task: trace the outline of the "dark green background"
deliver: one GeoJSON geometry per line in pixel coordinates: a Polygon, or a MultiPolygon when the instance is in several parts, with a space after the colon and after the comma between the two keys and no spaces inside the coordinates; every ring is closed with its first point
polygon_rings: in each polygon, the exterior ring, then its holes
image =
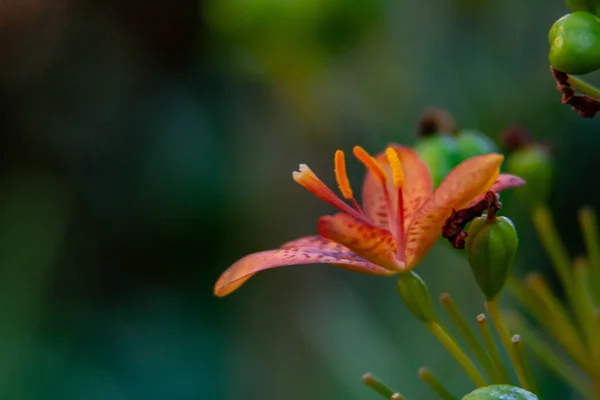
{"type": "MultiPolygon", "coordinates": [[[[583,120],[561,103],[547,65],[547,32],[553,21],[568,11],[560,1],[338,0],[107,1],[75,0],[32,0],[0,2],[0,399],[269,399],[377,399],[359,380],[364,371],[375,372],[412,400],[434,398],[416,376],[417,367],[427,364],[458,396],[473,386],[445,351],[407,311],[395,292],[395,280],[356,275],[324,266],[295,267],[260,274],[232,296],[218,300],[211,295],[214,281],[225,268],[246,253],[275,247],[285,241],[315,232],[317,217],[333,210],[294,183],[290,175],[299,163],[306,163],[332,186],[333,151],[359,144],[376,153],[390,141],[413,144],[418,117],[424,108],[435,104],[452,112],[461,126],[480,129],[496,139],[507,124],[525,124],[536,139],[553,143],[556,171],[551,204],[573,254],[583,249],[574,212],[582,204],[600,205],[597,181],[599,137],[597,120],[583,120]]],[[[418,269],[435,295],[448,290],[469,317],[483,311],[482,299],[464,259],[444,247],[435,248],[418,269]]],[[[517,273],[548,268],[524,211],[509,199],[506,209],[522,235],[517,273]]],[[[564,398],[564,390],[541,368],[538,374],[545,400],[564,398]]],[[[363,168],[353,159],[347,168],[358,193],[363,168]]]]}

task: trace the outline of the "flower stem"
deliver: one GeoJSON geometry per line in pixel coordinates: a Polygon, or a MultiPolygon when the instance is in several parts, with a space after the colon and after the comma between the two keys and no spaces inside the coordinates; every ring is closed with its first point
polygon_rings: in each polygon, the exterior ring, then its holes
{"type": "Polygon", "coordinates": [[[365,384],[387,399],[390,399],[395,392],[391,389],[378,378],[370,373],[366,373],[368,374],[363,375],[362,379],[365,384]]]}
{"type": "Polygon", "coordinates": [[[453,396],[435,376],[425,367],[421,367],[418,372],[420,379],[426,383],[441,399],[446,400],[457,400],[457,398],[453,396]]]}
{"type": "Polygon", "coordinates": [[[493,383],[508,383],[503,381],[497,373],[485,350],[476,337],[473,331],[469,326],[449,294],[443,293],[440,298],[442,304],[449,315],[453,323],[475,356],[482,366],[486,373],[493,383]]]}
{"type": "Polygon", "coordinates": [[[595,321],[595,309],[590,289],[588,285],[589,279],[589,275],[586,260],[580,258],[575,260],[574,265],[574,274],[577,297],[575,312],[579,320],[581,328],[585,334],[587,340],[588,350],[591,354],[592,363],[590,366],[590,371],[600,382],[600,372],[597,367],[600,363],[600,328],[595,321]]]}
{"type": "Polygon", "coordinates": [[[507,327],[503,319],[499,309],[498,298],[486,301],[486,307],[490,315],[503,344],[509,356],[518,379],[521,386],[522,387],[527,390],[532,391],[532,384],[528,380],[517,356],[513,350],[511,336],[507,327]]]}
{"type": "Polygon", "coordinates": [[[514,328],[519,330],[525,339],[528,346],[543,364],[553,371],[587,400],[592,400],[596,399],[589,382],[584,378],[582,378],[582,373],[576,370],[554,353],[553,349],[543,341],[532,331],[528,328],[524,320],[516,314],[511,314],[508,319],[510,323],[514,328]]]}
{"type": "Polygon", "coordinates": [[[519,335],[513,335],[512,340],[512,346],[515,357],[518,361],[516,368],[520,368],[522,376],[525,376],[527,384],[523,386],[525,389],[530,391],[534,393],[538,392],[536,387],[534,378],[526,356],[523,344],[523,341],[519,335]]]}
{"type": "Polygon", "coordinates": [[[496,373],[499,377],[500,383],[510,384],[510,379],[508,373],[502,361],[494,340],[491,334],[491,332],[487,319],[484,314],[479,314],[477,317],[478,326],[488,353],[489,354],[496,373]]]}
{"type": "Polygon", "coordinates": [[[403,396],[398,392],[395,393],[391,395],[390,400],[406,400],[404,396],[403,396]]]}
{"type": "Polygon", "coordinates": [[[572,88],[578,91],[595,99],[600,101],[600,90],[591,85],[586,82],[579,79],[572,75],[568,75],[568,82],[572,88]]]}
{"type": "Polygon", "coordinates": [[[470,359],[463,351],[452,337],[435,321],[432,321],[426,324],[429,329],[446,348],[461,366],[477,387],[483,387],[488,385],[487,381],[470,359]]]}
{"type": "Polygon", "coordinates": [[[597,297],[593,299],[598,303],[600,303],[600,241],[598,232],[596,215],[593,209],[589,207],[584,207],[579,210],[578,215],[582,233],[585,241],[588,258],[590,262],[590,280],[593,291],[597,297]]]}

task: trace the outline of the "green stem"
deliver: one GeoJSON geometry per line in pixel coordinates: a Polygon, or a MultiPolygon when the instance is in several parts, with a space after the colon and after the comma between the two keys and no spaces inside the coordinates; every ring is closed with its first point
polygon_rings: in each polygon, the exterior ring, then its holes
{"type": "Polygon", "coordinates": [[[390,400],[406,400],[404,396],[403,396],[398,392],[395,393],[391,395],[390,400]]]}
{"type": "Polygon", "coordinates": [[[514,328],[519,330],[526,341],[527,346],[531,349],[541,362],[545,364],[549,369],[553,371],[568,384],[578,392],[586,399],[591,400],[595,400],[596,398],[589,382],[582,378],[582,373],[576,370],[557,355],[556,355],[551,347],[538,337],[539,336],[529,329],[523,319],[516,314],[509,315],[509,321],[514,328]]]}
{"type": "Polygon", "coordinates": [[[459,332],[466,342],[468,346],[482,366],[486,373],[493,383],[505,383],[497,373],[485,350],[478,340],[473,331],[469,326],[449,294],[443,293],[440,298],[443,306],[449,315],[452,321],[459,332]]]}
{"type": "Polygon", "coordinates": [[[470,359],[463,351],[449,334],[435,321],[432,321],[426,324],[427,326],[434,335],[446,348],[466,372],[469,377],[477,387],[483,387],[488,385],[487,381],[470,359]]]}
{"type": "Polygon", "coordinates": [[[534,393],[538,393],[533,376],[525,352],[522,339],[519,335],[514,335],[512,338],[512,346],[515,357],[518,361],[515,367],[520,369],[522,371],[520,373],[525,377],[526,381],[522,388],[534,393]]]}
{"type": "Polygon", "coordinates": [[[435,393],[439,395],[440,398],[444,400],[457,400],[457,398],[453,396],[435,376],[425,367],[421,367],[418,372],[420,379],[426,383],[435,393]]]}
{"type": "Polygon", "coordinates": [[[576,90],[597,100],[600,100],[600,90],[591,85],[586,82],[579,79],[572,75],[568,75],[568,82],[572,88],[576,90]]]}
{"type": "Polygon", "coordinates": [[[389,399],[396,393],[391,389],[378,378],[370,373],[366,373],[362,378],[364,383],[371,388],[384,397],[389,399]]]}
{"type": "Polygon", "coordinates": [[[486,301],[486,307],[490,315],[503,344],[509,356],[518,379],[521,386],[526,389],[531,386],[528,381],[523,371],[520,367],[520,363],[517,356],[513,350],[511,336],[508,329],[505,324],[499,309],[498,298],[486,301]]]}
{"type": "Polygon", "coordinates": [[[502,361],[495,342],[492,336],[490,328],[486,318],[484,314],[479,314],[477,317],[478,326],[481,334],[488,353],[490,357],[497,375],[500,376],[500,383],[510,384],[510,380],[508,372],[505,367],[502,361]]]}
{"type": "Polygon", "coordinates": [[[588,270],[585,260],[580,258],[575,260],[574,265],[574,274],[577,297],[575,312],[578,318],[580,325],[584,332],[587,340],[588,350],[591,354],[591,358],[592,362],[588,371],[600,382],[600,372],[597,366],[600,365],[600,328],[595,322],[595,309],[592,297],[588,283],[588,270]]]}
{"type": "Polygon", "coordinates": [[[596,295],[595,302],[600,304],[600,243],[597,225],[597,220],[596,215],[593,209],[588,207],[584,207],[579,210],[579,220],[586,247],[588,258],[590,262],[590,280],[593,291],[596,295]]]}

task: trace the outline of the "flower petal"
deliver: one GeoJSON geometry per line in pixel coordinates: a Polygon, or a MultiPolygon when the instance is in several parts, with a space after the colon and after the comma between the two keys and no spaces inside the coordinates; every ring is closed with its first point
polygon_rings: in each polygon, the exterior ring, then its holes
{"type": "MultiPolygon", "coordinates": [[[[407,147],[396,145],[389,145],[397,151],[401,162],[405,178],[405,184],[403,188],[404,213],[405,229],[407,229],[415,212],[431,194],[433,189],[431,177],[428,168],[415,151],[407,147]]],[[[365,214],[374,225],[384,229],[389,229],[388,220],[388,213],[382,186],[371,171],[367,171],[363,186],[363,200],[362,204],[365,214]]],[[[391,169],[386,155],[383,151],[375,157],[387,173],[388,179],[387,185],[394,214],[396,212],[397,196],[397,191],[393,181],[391,169]]]]}
{"type": "Polygon", "coordinates": [[[434,193],[421,207],[415,214],[407,232],[405,253],[407,268],[413,268],[433,246],[441,234],[443,225],[454,209],[461,209],[468,205],[472,199],[488,190],[496,181],[503,158],[500,154],[493,153],[471,158],[464,161],[451,171],[434,193]]]}
{"type": "Polygon", "coordinates": [[[359,256],[364,258],[371,262],[388,270],[399,271],[403,269],[404,264],[399,261],[396,256],[396,244],[394,239],[389,231],[375,227],[371,225],[357,220],[346,214],[341,213],[331,216],[324,216],[319,219],[318,228],[319,234],[325,238],[332,240],[346,247],[359,256]]]}
{"type": "MultiPolygon", "coordinates": [[[[514,175],[506,174],[500,174],[494,183],[489,190],[493,191],[498,192],[514,187],[521,186],[527,182],[519,177],[514,175]]],[[[469,203],[467,207],[469,207],[475,204],[481,200],[485,194],[485,193],[477,196],[469,203]]]]}
{"type": "Polygon", "coordinates": [[[346,250],[333,250],[314,247],[302,247],[298,248],[289,248],[265,251],[248,255],[236,262],[223,273],[216,282],[214,289],[214,294],[219,297],[226,296],[237,289],[257,272],[267,269],[290,265],[327,263],[357,272],[374,275],[389,275],[393,273],[369,262],[346,250]]]}

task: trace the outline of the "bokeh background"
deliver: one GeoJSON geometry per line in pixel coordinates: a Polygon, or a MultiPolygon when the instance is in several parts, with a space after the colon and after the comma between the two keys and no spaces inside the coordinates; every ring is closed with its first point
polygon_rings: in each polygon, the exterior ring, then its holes
{"type": "MultiPolygon", "coordinates": [[[[291,181],[291,173],[300,162],[307,163],[327,182],[333,185],[332,160],[335,149],[350,150],[356,143],[375,153],[391,141],[413,144],[419,114],[431,105],[452,111],[461,127],[480,129],[496,139],[505,126],[517,123],[528,127],[536,139],[553,143],[556,168],[551,204],[573,255],[582,250],[575,213],[581,204],[600,205],[596,179],[600,141],[597,121],[583,120],[561,103],[547,66],[547,31],[554,21],[568,11],[561,1],[483,0],[173,0],[169,1],[12,0],[0,1],[0,399],[172,399],[377,399],[359,378],[371,370],[413,400],[434,398],[416,376],[417,367],[425,364],[458,395],[471,391],[471,383],[437,341],[409,314],[397,296],[394,280],[357,275],[325,266],[296,267],[261,273],[229,298],[215,299],[211,289],[218,275],[239,257],[315,231],[317,217],[332,210],[291,181]]],[[[434,295],[448,291],[469,317],[483,311],[482,299],[463,257],[439,245],[418,268],[434,295]]],[[[506,212],[513,218],[522,237],[516,274],[548,268],[525,213],[508,197],[506,212]]],[[[543,399],[567,399],[565,387],[539,368],[543,399]]],[[[364,170],[352,160],[348,172],[357,188],[364,170]]]]}

